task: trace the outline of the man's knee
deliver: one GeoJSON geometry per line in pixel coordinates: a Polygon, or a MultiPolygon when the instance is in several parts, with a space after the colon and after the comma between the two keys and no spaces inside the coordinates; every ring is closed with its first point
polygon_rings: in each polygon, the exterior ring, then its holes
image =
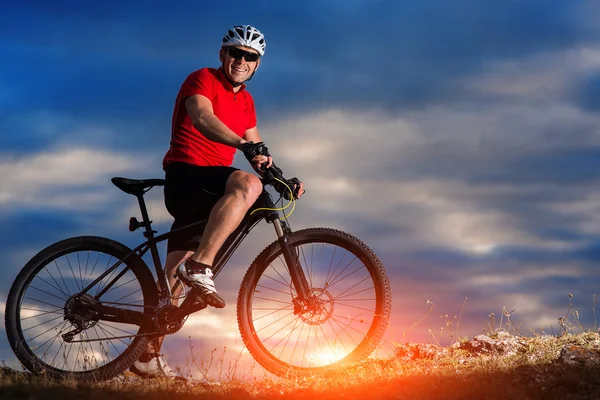
{"type": "Polygon", "coordinates": [[[229,177],[227,184],[226,192],[234,192],[244,198],[245,202],[249,205],[253,204],[257,200],[263,189],[262,181],[255,175],[244,171],[236,171],[229,177]]]}

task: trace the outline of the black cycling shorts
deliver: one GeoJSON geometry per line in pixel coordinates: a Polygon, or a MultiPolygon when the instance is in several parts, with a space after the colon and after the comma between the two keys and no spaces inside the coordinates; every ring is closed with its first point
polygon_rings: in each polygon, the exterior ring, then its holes
{"type": "MultiPolygon", "coordinates": [[[[230,175],[239,169],[233,167],[217,166],[197,166],[184,163],[175,162],[166,166],[165,171],[164,202],[167,209],[174,219],[171,230],[208,218],[210,212],[216,203],[224,194],[227,181],[230,175]]],[[[173,236],[168,239],[167,248],[168,253],[178,250],[196,251],[206,224],[201,224],[199,228],[188,234],[173,236]]]]}

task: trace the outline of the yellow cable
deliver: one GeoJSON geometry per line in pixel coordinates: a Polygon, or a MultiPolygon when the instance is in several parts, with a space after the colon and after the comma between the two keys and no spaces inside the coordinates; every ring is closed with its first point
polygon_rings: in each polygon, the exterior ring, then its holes
{"type": "Polygon", "coordinates": [[[288,215],[286,215],[284,211],[284,217],[278,219],[282,220],[286,219],[293,213],[295,206],[295,198],[294,198],[292,189],[283,181],[277,178],[273,178],[276,180],[282,183],[290,192],[290,198],[291,198],[289,202],[285,207],[279,208],[258,208],[252,211],[250,214],[251,215],[255,212],[260,210],[264,210],[268,211],[273,210],[275,211],[284,210],[289,207],[290,204],[292,204],[292,209],[288,215]]]}

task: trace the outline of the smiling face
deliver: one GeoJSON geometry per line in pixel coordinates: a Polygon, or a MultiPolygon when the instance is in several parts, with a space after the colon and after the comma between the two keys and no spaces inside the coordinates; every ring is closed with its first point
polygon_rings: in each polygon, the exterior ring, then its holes
{"type": "Polygon", "coordinates": [[[260,62],[260,58],[257,51],[249,47],[243,46],[224,47],[220,51],[220,58],[223,64],[223,68],[225,73],[230,80],[237,83],[242,83],[249,79],[257,69],[260,62]]]}

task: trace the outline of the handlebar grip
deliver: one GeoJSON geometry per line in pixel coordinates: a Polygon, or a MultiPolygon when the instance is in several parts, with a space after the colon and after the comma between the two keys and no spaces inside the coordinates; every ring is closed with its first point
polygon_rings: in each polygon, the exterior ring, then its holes
{"type": "Polygon", "coordinates": [[[265,183],[265,184],[269,184],[275,188],[286,200],[291,200],[291,196],[298,199],[298,192],[300,188],[300,180],[296,177],[290,179],[286,179],[283,175],[282,170],[273,163],[272,163],[271,167],[267,168],[262,167],[261,169],[265,183]],[[282,181],[289,186],[289,190],[283,183],[278,181],[277,179],[282,181]],[[292,192],[290,195],[290,188],[292,192]]]}

